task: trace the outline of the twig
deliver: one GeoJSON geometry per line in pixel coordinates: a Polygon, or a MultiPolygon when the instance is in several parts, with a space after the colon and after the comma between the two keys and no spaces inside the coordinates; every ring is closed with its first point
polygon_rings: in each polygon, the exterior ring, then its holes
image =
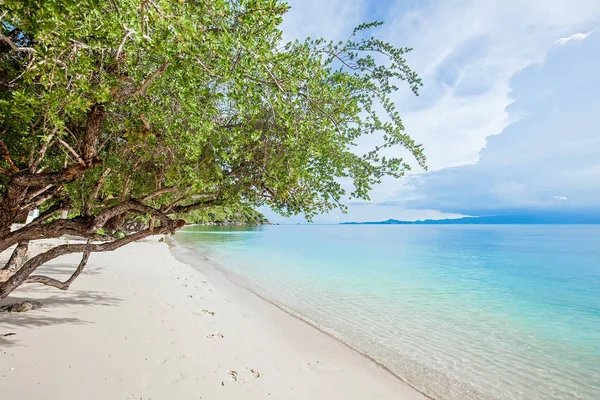
{"type": "Polygon", "coordinates": [[[107,176],[111,172],[111,168],[107,168],[103,173],[99,179],[96,185],[93,193],[91,199],[92,201],[96,199],[100,190],[101,187],[105,181],[107,176]]]}
{"type": "Polygon", "coordinates": [[[114,59],[118,61],[120,54],[123,48],[126,41],[132,34],[136,33],[136,31],[132,29],[126,28],[124,25],[123,28],[127,31],[117,51],[114,59]]]}
{"type": "MultiPolygon", "coordinates": [[[[259,61],[259,62],[265,69],[280,91],[284,91],[283,87],[281,85],[267,65],[259,61]]],[[[258,55],[253,51],[249,52],[255,57],[258,59],[258,55]]]]}
{"type": "Polygon", "coordinates": [[[85,162],[83,160],[73,148],[68,144],[61,139],[57,137],[57,141],[62,145],[75,157],[77,162],[82,165],[85,165],[85,162]]]}
{"type": "Polygon", "coordinates": [[[99,192],[106,179],[106,178],[111,171],[111,168],[106,168],[97,182],[88,200],[84,205],[84,215],[88,215],[92,207],[92,203],[97,199],[99,192]]]}
{"type": "Polygon", "coordinates": [[[2,149],[5,155],[5,158],[7,162],[13,170],[14,172],[18,172],[20,170],[19,169],[15,164],[11,158],[9,152],[9,151],[5,143],[1,140],[0,141],[0,146],[2,149]]]}
{"type": "Polygon", "coordinates": [[[39,164],[43,159],[45,155],[48,148],[54,143],[52,139],[53,139],[56,131],[56,127],[50,134],[47,139],[46,143],[44,143],[40,150],[36,159],[31,165],[29,169],[30,173],[35,173],[39,164]]]}
{"type": "Polygon", "coordinates": [[[163,12],[156,3],[152,0],[147,0],[155,9],[160,16],[163,17],[164,17],[164,13],[163,12]]]}
{"type": "Polygon", "coordinates": [[[140,199],[141,202],[145,202],[153,198],[163,194],[170,193],[174,192],[179,188],[172,186],[170,187],[165,187],[157,190],[141,198],[140,199]]]}
{"type": "Polygon", "coordinates": [[[14,44],[11,40],[11,39],[1,34],[0,35],[0,40],[2,40],[8,44],[14,51],[31,52],[35,52],[34,48],[28,47],[19,47],[14,44]]]}
{"type": "Polygon", "coordinates": [[[131,97],[135,97],[138,95],[142,94],[151,83],[171,64],[169,62],[165,62],[144,81],[138,89],[134,91],[131,95],[131,97]]]}
{"type": "Polygon", "coordinates": [[[28,64],[26,68],[23,71],[23,72],[9,82],[10,86],[11,85],[19,79],[30,70],[30,69],[34,64],[35,59],[35,55],[32,55],[31,59],[28,64]]]}

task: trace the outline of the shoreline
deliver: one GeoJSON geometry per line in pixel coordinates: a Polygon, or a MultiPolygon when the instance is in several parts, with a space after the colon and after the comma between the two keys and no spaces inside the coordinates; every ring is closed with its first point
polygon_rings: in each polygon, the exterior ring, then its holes
{"type": "MultiPolygon", "coordinates": [[[[216,277],[224,272],[201,258],[193,265],[179,261],[169,244],[148,240],[126,246],[114,252],[91,255],[89,266],[68,291],[29,285],[19,289],[0,304],[26,299],[39,300],[45,307],[25,313],[0,313],[0,392],[8,396],[31,399],[75,398],[102,399],[108,398],[157,399],[165,398],[246,399],[278,398],[295,399],[423,399],[427,398],[376,361],[314,326],[222,275],[228,284],[216,277]],[[3,337],[8,332],[16,335],[3,337]]],[[[60,278],[73,268],[78,258],[65,256],[50,263],[41,270],[60,278]]]]}
{"type": "MultiPolygon", "coordinates": [[[[349,350],[364,358],[395,378],[404,385],[408,386],[413,390],[422,396],[423,399],[432,400],[436,399],[421,391],[399,375],[390,368],[372,356],[346,342],[342,339],[330,333],[282,305],[270,300],[256,291],[244,285],[240,282],[236,282],[236,280],[230,273],[226,271],[214,261],[205,256],[204,260],[199,260],[200,263],[207,265],[221,275],[225,281],[239,289],[248,292],[274,307],[282,312],[286,315],[299,321],[311,328],[332,339],[344,346],[349,350]]],[[[192,250],[179,243],[173,237],[167,243],[171,252],[175,258],[188,265],[192,268],[195,268],[192,262],[187,262],[186,257],[176,254],[178,249],[192,252],[192,250]]]]}

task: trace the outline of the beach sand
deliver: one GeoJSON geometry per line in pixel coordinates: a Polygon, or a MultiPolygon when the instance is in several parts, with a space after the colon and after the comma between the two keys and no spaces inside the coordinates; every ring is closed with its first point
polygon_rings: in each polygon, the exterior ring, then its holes
{"type": "MultiPolygon", "coordinates": [[[[176,260],[167,243],[150,240],[132,244],[113,252],[92,254],[85,271],[66,292],[38,285],[29,285],[16,291],[0,304],[32,299],[44,303],[42,308],[23,313],[0,313],[0,398],[33,400],[40,399],[144,399],[305,399],[424,399],[420,394],[373,362],[311,326],[291,316],[231,281],[206,262],[198,261],[195,268],[176,260]]],[[[78,263],[80,257],[64,256],[41,268],[40,272],[65,279],[78,263]]]]}

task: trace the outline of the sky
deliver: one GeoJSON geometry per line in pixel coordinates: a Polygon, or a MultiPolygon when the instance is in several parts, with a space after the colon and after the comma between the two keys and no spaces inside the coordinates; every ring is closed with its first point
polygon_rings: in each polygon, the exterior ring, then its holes
{"type": "MultiPolygon", "coordinates": [[[[348,215],[335,212],[315,218],[316,223],[397,219],[409,220],[509,213],[519,210],[536,211],[600,210],[600,86],[600,1],[594,0],[290,0],[291,8],[283,20],[284,39],[323,37],[335,40],[345,39],[355,26],[364,21],[381,20],[386,23],[372,34],[398,46],[415,48],[407,57],[410,67],[418,72],[424,84],[417,99],[406,86],[393,96],[407,131],[416,141],[424,144],[429,171],[415,169],[402,180],[387,179],[374,189],[369,202],[350,202],[348,215]]],[[[284,219],[267,210],[262,210],[272,222],[290,223],[303,222],[303,217],[284,219]]]]}

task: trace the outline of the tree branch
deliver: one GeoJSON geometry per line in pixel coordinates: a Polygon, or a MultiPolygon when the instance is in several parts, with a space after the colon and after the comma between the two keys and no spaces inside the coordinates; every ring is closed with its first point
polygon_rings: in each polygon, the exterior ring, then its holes
{"type": "Polygon", "coordinates": [[[55,128],[50,134],[47,139],[47,140],[42,146],[35,161],[31,164],[29,170],[31,173],[35,173],[39,164],[43,159],[45,156],[47,149],[53,144],[53,140],[56,130],[55,128]]]}
{"type": "Polygon", "coordinates": [[[96,252],[112,251],[125,245],[152,235],[165,233],[169,231],[165,226],[155,230],[146,229],[120,239],[111,242],[99,244],[67,244],[57,246],[28,260],[25,264],[4,283],[0,283],[0,300],[5,298],[15,289],[19,286],[38,268],[45,263],[60,256],[73,253],[87,252],[91,253],[96,252]]]}
{"type": "Polygon", "coordinates": [[[111,168],[106,168],[104,172],[102,174],[95,186],[88,200],[84,206],[84,214],[88,214],[92,207],[92,203],[97,199],[98,195],[99,192],[106,179],[106,178],[111,171],[111,168]]]}
{"type": "MultiPolygon", "coordinates": [[[[67,290],[75,279],[80,275],[86,265],[89,258],[90,252],[88,249],[83,252],[82,258],[77,268],[70,277],[70,278],[63,282],[46,276],[38,275],[33,275],[28,277],[23,283],[41,283],[45,285],[54,287],[63,290],[67,290]]],[[[90,241],[88,240],[87,244],[90,244],[90,241]]]]}
{"type": "MultiPolygon", "coordinates": [[[[37,187],[57,184],[60,183],[68,183],[80,177],[88,169],[87,165],[75,164],[66,168],[61,171],[36,174],[27,172],[20,172],[13,175],[12,178],[11,183],[22,187],[37,187]]],[[[96,165],[97,161],[96,160],[90,166],[96,165]]]]}
{"type": "Polygon", "coordinates": [[[4,282],[8,280],[22,265],[28,250],[29,241],[23,241],[18,243],[11,256],[9,260],[6,264],[0,271],[0,282],[4,282]]]}
{"type": "Polygon", "coordinates": [[[61,211],[66,208],[69,203],[65,200],[62,200],[57,203],[53,205],[28,224],[29,225],[40,224],[48,219],[54,214],[59,211],[61,211]]]}
{"type": "Polygon", "coordinates": [[[0,40],[1,40],[7,43],[14,51],[29,52],[35,52],[34,48],[28,47],[19,47],[14,44],[11,39],[1,34],[0,35],[0,40]]]}
{"type": "Polygon", "coordinates": [[[49,186],[40,191],[34,196],[29,198],[24,201],[30,201],[20,208],[20,214],[26,213],[39,206],[54,196],[62,190],[63,186],[55,186],[49,185],[49,186]],[[47,189],[52,188],[51,191],[47,189]]]}
{"type": "Polygon", "coordinates": [[[14,172],[18,172],[19,168],[17,167],[13,161],[10,156],[9,151],[5,143],[0,138],[0,147],[3,151],[7,162],[13,170],[14,172]]]}
{"type": "Polygon", "coordinates": [[[85,162],[83,160],[72,147],[61,139],[57,137],[57,141],[67,149],[75,158],[78,163],[82,165],[85,165],[85,162]]]}
{"type": "Polygon", "coordinates": [[[135,97],[143,93],[150,84],[171,64],[169,62],[165,62],[144,81],[138,89],[134,91],[131,95],[131,97],[135,97]]]}
{"type": "Polygon", "coordinates": [[[11,176],[12,174],[12,172],[7,169],[0,166],[0,174],[6,175],[7,176],[11,176]]]}
{"type": "Polygon", "coordinates": [[[145,202],[151,199],[161,195],[163,194],[170,193],[177,191],[179,189],[176,187],[164,187],[166,188],[162,188],[150,193],[147,195],[141,198],[140,199],[141,202],[145,202]]]}
{"type": "Polygon", "coordinates": [[[148,214],[160,220],[162,224],[162,228],[164,228],[169,232],[173,233],[177,227],[176,222],[171,219],[165,214],[154,208],[143,204],[136,200],[128,200],[100,212],[94,219],[92,226],[94,231],[104,226],[108,220],[118,215],[124,214],[128,212],[134,212],[142,214],[148,214]]]}
{"type": "Polygon", "coordinates": [[[115,55],[115,60],[118,61],[120,54],[123,48],[126,41],[132,34],[136,33],[136,31],[132,29],[123,26],[124,29],[126,29],[126,33],[120,44],[117,51],[115,55]]]}

